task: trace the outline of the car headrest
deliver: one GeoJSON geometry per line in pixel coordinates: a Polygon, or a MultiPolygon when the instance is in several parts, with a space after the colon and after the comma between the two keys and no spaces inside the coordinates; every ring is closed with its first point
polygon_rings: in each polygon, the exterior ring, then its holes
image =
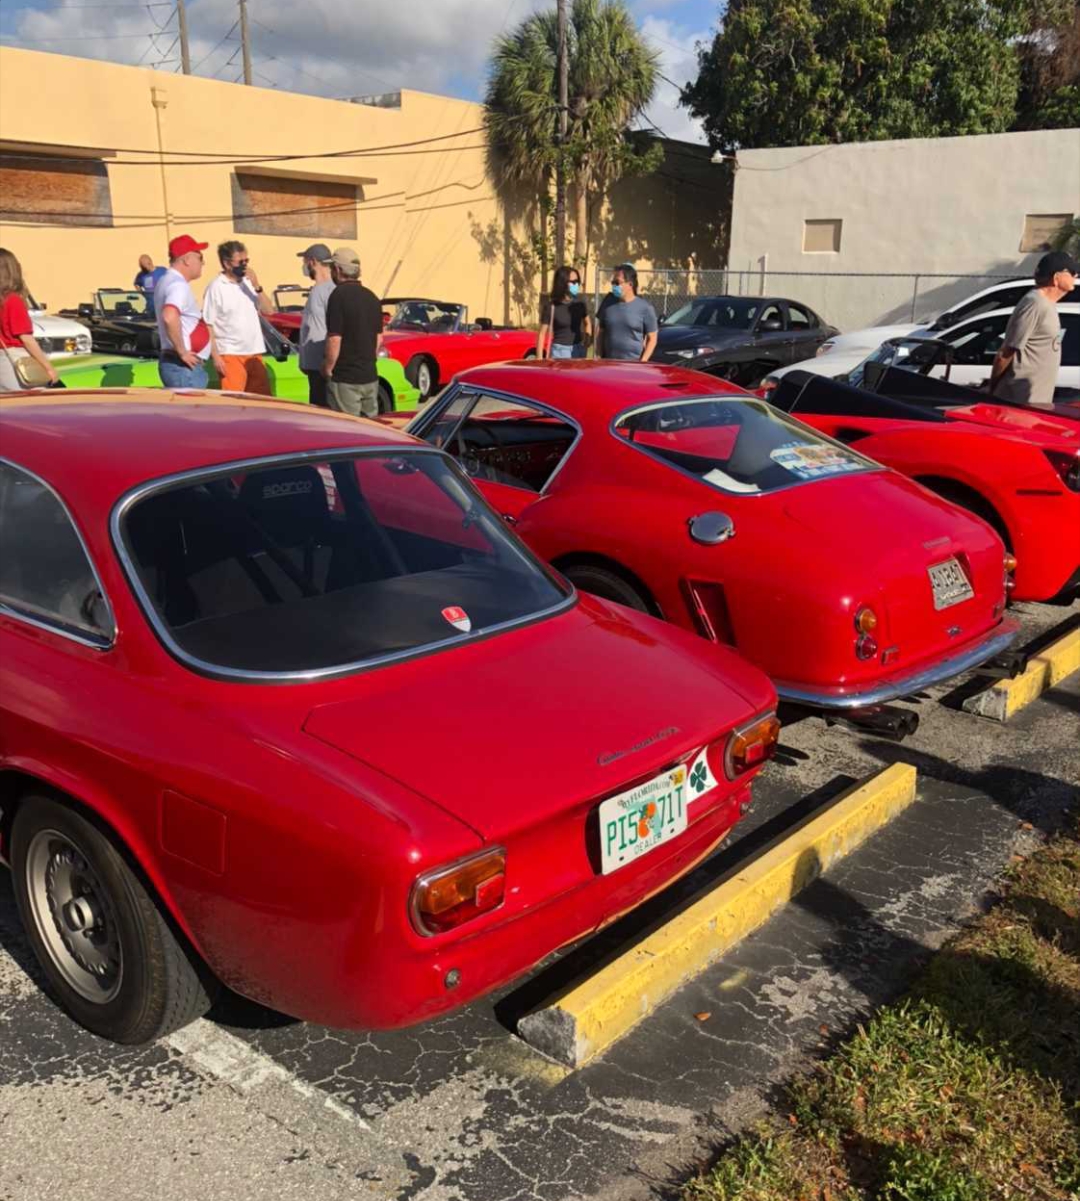
{"type": "Polygon", "coordinates": [[[317,469],[308,465],[299,465],[272,471],[259,471],[247,477],[240,488],[239,501],[261,528],[281,546],[298,546],[314,538],[330,518],[325,484],[317,469]]]}

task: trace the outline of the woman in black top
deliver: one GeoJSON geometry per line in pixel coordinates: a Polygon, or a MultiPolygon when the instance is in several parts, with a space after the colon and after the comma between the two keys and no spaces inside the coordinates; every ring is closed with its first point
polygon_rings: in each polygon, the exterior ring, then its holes
{"type": "Polygon", "coordinates": [[[550,297],[546,299],[542,309],[536,352],[538,358],[584,358],[592,336],[592,322],[586,304],[580,297],[580,273],[573,266],[561,266],[555,273],[550,297]]]}

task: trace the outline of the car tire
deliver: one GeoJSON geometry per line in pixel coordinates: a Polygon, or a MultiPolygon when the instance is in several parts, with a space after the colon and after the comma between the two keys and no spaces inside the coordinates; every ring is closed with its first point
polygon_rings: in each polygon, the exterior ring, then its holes
{"type": "Polygon", "coordinates": [[[594,594],[606,600],[614,601],[637,611],[647,613],[653,611],[648,599],[633,583],[617,573],[600,565],[587,563],[569,566],[561,571],[579,590],[594,594]]]}
{"type": "Polygon", "coordinates": [[[385,414],[392,413],[395,409],[395,401],[391,388],[385,381],[380,379],[378,383],[378,410],[380,414],[385,414]]]}
{"type": "Polygon", "coordinates": [[[209,1009],[215,987],[209,973],[173,932],[155,901],[109,839],[94,825],[72,809],[45,796],[33,795],[22,799],[12,826],[11,861],[16,902],[27,937],[55,1000],[82,1026],[105,1039],[124,1044],[145,1044],[191,1022],[209,1009]]]}
{"type": "Polygon", "coordinates": [[[406,375],[410,382],[420,393],[420,399],[425,400],[433,393],[438,381],[438,373],[436,365],[430,357],[423,355],[419,355],[412,358],[406,368],[406,375]]]}

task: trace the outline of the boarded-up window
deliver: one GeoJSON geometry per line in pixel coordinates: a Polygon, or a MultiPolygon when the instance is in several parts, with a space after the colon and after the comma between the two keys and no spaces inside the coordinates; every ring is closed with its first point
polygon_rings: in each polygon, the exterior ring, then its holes
{"type": "Polygon", "coordinates": [[[1060,231],[1062,226],[1072,219],[1072,213],[1066,214],[1029,214],[1025,216],[1024,228],[1019,250],[1023,253],[1039,252],[1049,250],[1053,239],[1060,231]]]}
{"type": "Polygon", "coordinates": [[[111,198],[107,167],[102,160],[86,158],[64,159],[18,152],[0,152],[0,220],[54,225],[113,226],[111,198]]]}
{"type": "Polygon", "coordinates": [[[356,206],[359,196],[357,186],[336,182],[264,176],[237,171],[232,178],[232,199],[235,230],[240,233],[319,238],[323,240],[352,240],[357,236],[356,206]]]}
{"type": "Polygon", "coordinates": [[[804,221],[803,252],[812,253],[838,253],[841,245],[842,219],[810,219],[804,221]]]}

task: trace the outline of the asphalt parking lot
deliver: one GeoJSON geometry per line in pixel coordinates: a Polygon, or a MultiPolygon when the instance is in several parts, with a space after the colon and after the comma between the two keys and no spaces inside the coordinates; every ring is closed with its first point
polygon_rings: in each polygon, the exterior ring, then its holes
{"type": "MultiPolygon", "coordinates": [[[[194,1026],[146,1050],[116,1049],[75,1028],[42,994],[17,924],[8,878],[0,876],[0,1198],[16,1201],[78,1194],[85,1200],[149,1197],[391,1198],[400,1201],[556,1201],[593,1196],[618,1201],[660,1196],[728,1133],[760,1112],[772,1088],[904,984],[924,956],[982,903],[1003,865],[1053,829],[1080,794],[1080,677],[1074,676],[1001,726],[958,710],[956,688],[940,689],[919,700],[920,729],[900,746],[808,717],[784,728],[781,754],[758,781],[755,808],[727,844],[683,885],[684,892],[720,875],[789,822],[886,763],[910,762],[919,769],[918,802],[599,1059],[576,1073],[545,1060],[511,1034],[513,1016],[559,978],[630,934],[640,915],[550,966],[530,983],[416,1030],[380,1035],[330,1032],[231,999],[194,1026]]],[[[1018,608],[1028,640],[1080,614],[1080,604],[1068,610],[1026,605],[1018,608]]],[[[653,903],[651,917],[674,900],[666,896],[653,903]]]]}

